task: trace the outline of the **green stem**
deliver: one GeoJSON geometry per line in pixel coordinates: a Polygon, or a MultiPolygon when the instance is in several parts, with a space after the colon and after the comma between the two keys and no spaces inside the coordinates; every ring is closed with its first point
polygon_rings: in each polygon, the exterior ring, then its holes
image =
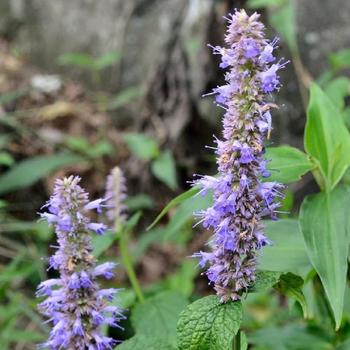
{"type": "Polygon", "coordinates": [[[121,257],[128,276],[130,282],[140,303],[144,303],[145,299],[140,285],[135,273],[131,259],[128,249],[128,230],[124,230],[124,229],[119,227],[120,228],[118,231],[118,226],[116,224],[116,232],[120,232],[120,236],[119,245],[121,257]]]}
{"type": "Polygon", "coordinates": [[[233,345],[232,350],[241,350],[241,332],[239,329],[233,340],[233,345]]]}

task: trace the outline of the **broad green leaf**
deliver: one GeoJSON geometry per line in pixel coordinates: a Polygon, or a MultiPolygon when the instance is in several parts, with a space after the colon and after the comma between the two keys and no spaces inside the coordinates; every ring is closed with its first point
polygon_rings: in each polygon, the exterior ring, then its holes
{"type": "Polygon", "coordinates": [[[331,53],[329,56],[329,60],[331,65],[334,70],[337,70],[345,68],[350,67],[350,49],[344,49],[335,53],[331,53]]]}
{"type": "Polygon", "coordinates": [[[300,226],[303,233],[309,257],[323,284],[330,305],[333,312],[337,330],[340,325],[343,311],[345,287],[346,287],[347,262],[349,249],[350,238],[349,231],[349,215],[348,210],[350,203],[350,189],[343,187],[334,190],[330,193],[321,193],[306,197],[301,207],[300,214],[300,226]]]}
{"type": "Polygon", "coordinates": [[[335,350],[350,350],[350,339],[347,340],[343,343],[337,346],[335,350]]]}
{"type": "Polygon", "coordinates": [[[282,219],[278,221],[265,221],[266,232],[268,237],[271,242],[271,245],[265,247],[261,251],[259,258],[259,268],[265,270],[285,272],[293,272],[297,274],[301,272],[307,272],[312,268],[306,251],[306,247],[299,226],[298,220],[290,219],[282,219]]]}
{"type": "Polygon", "coordinates": [[[179,319],[177,328],[178,332],[178,350],[215,350],[232,349],[233,338],[238,331],[242,320],[242,304],[238,301],[221,304],[217,296],[209,296],[198,300],[188,306],[181,314],[179,319]]]}
{"type": "Polygon", "coordinates": [[[307,304],[302,289],[304,282],[302,278],[298,276],[291,273],[282,274],[278,283],[276,286],[276,289],[285,295],[296,300],[302,308],[305,319],[308,315],[307,304]]]}
{"type": "Polygon", "coordinates": [[[297,52],[298,50],[296,27],[295,9],[292,1],[289,0],[282,6],[274,11],[271,11],[269,18],[271,24],[288,44],[289,48],[292,52],[297,52]]]}
{"type": "Polygon", "coordinates": [[[330,190],[337,184],[350,164],[350,135],[345,125],[342,117],[340,113],[327,96],[315,83],[311,88],[311,94],[307,114],[307,121],[305,129],[305,138],[304,136],[305,149],[310,156],[318,163],[322,179],[316,178],[322,188],[330,190]]]}
{"type": "Polygon", "coordinates": [[[152,162],[151,167],[152,172],[158,179],[164,183],[170,188],[174,190],[178,187],[176,175],[176,171],[175,162],[173,157],[170,151],[166,151],[162,153],[152,162]]]}
{"type": "Polygon", "coordinates": [[[180,312],[185,308],[188,303],[186,298],[180,293],[166,291],[146,300],[145,304],[138,304],[134,309],[131,318],[136,334],[142,334],[155,339],[160,335],[172,345],[176,345],[176,325],[180,312]]]}
{"type": "Polygon", "coordinates": [[[176,347],[171,344],[165,339],[161,338],[162,335],[160,334],[160,338],[154,337],[150,337],[146,334],[142,335],[137,334],[137,335],[128,340],[125,341],[120,345],[115,348],[115,350],[176,350],[176,347]]]}
{"type": "Polygon", "coordinates": [[[134,87],[130,87],[123,90],[114,98],[108,103],[108,110],[112,110],[117,109],[124,106],[137,99],[143,96],[144,92],[144,90],[142,86],[132,86],[134,87]]]}
{"type": "Polygon", "coordinates": [[[147,230],[149,230],[155,226],[171,209],[177,206],[187,199],[192,197],[199,192],[199,188],[197,187],[193,187],[191,188],[185,192],[179,195],[170,201],[163,209],[160,213],[155,219],[148,227],[147,230]]]}
{"type": "Polygon", "coordinates": [[[2,194],[15,190],[21,189],[29,186],[58,169],[65,166],[76,164],[84,160],[82,157],[67,153],[61,153],[45,156],[39,156],[27,159],[16,164],[8,171],[0,177],[0,194],[2,194]]]}
{"type": "Polygon", "coordinates": [[[268,164],[268,167],[267,167],[271,174],[271,176],[267,178],[267,181],[276,181],[280,182],[285,183],[295,182],[301,179],[301,177],[313,168],[313,165],[306,154],[299,150],[295,148],[288,146],[281,146],[277,147],[270,147],[266,149],[266,159],[271,160],[268,164]]]}
{"type": "Polygon", "coordinates": [[[15,161],[14,160],[11,154],[7,152],[3,151],[4,152],[0,152],[0,165],[10,166],[14,164],[15,161]]]}
{"type": "Polygon", "coordinates": [[[248,0],[247,6],[250,8],[256,9],[257,8],[263,8],[271,6],[280,6],[285,4],[287,3],[285,2],[289,0],[248,0]]]}
{"type": "Polygon", "coordinates": [[[280,272],[272,271],[264,271],[260,270],[256,272],[256,279],[254,283],[250,289],[249,288],[249,292],[263,292],[267,291],[273,287],[274,285],[278,283],[280,278],[281,274],[280,272]]]}
{"type": "Polygon", "coordinates": [[[284,327],[273,327],[265,328],[254,331],[249,334],[249,342],[256,346],[261,346],[261,349],[276,350],[331,350],[332,348],[330,341],[325,335],[319,332],[319,334],[309,331],[306,326],[295,324],[290,324],[284,327]]]}
{"type": "Polygon", "coordinates": [[[90,55],[86,53],[74,52],[70,53],[66,53],[60,56],[59,57],[57,61],[59,65],[69,65],[82,67],[86,68],[93,69],[94,65],[94,58],[90,55]]]}
{"type": "Polygon", "coordinates": [[[345,103],[344,98],[350,94],[350,79],[345,77],[339,77],[327,83],[325,87],[325,92],[331,100],[336,108],[341,109],[343,109],[345,103]]]}
{"type": "Polygon", "coordinates": [[[157,142],[151,137],[143,134],[133,133],[126,133],[124,136],[126,142],[131,152],[135,155],[141,159],[146,160],[150,160],[156,158],[159,154],[159,150],[157,142]]]}

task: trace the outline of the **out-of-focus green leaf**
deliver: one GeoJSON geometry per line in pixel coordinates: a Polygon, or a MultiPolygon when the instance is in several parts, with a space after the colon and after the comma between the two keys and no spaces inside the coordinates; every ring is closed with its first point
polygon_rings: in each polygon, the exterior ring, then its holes
{"type": "Polygon", "coordinates": [[[337,350],[350,350],[350,339],[347,340],[343,343],[337,346],[336,349],[337,350]]]}
{"type": "Polygon", "coordinates": [[[305,297],[303,293],[302,289],[304,282],[302,278],[298,276],[291,273],[282,274],[276,288],[278,290],[283,294],[287,296],[296,300],[301,306],[303,310],[304,317],[306,318],[308,315],[307,305],[305,297]]]}
{"type": "Polygon", "coordinates": [[[137,335],[128,340],[124,342],[115,349],[118,350],[176,350],[176,347],[171,344],[165,339],[161,338],[153,337],[152,338],[147,335],[138,335],[137,333],[137,335]]]}
{"type": "Polygon", "coordinates": [[[141,159],[146,160],[150,160],[156,158],[159,154],[159,150],[157,142],[151,137],[143,134],[133,133],[127,133],[123,136],[131,152],[135,155],[141,159]]]}
{"type": "Polygon", "coordinates": [[[300,224],[304,237],[309,257],[323,284],[330,305],[333,312],[337,330],[340,326],[343,310],[347,271],[350,236],[350,218],[348,213],[348,209],[350,204],[350,188],[341,187],[334,190],[330,193],[321,193],[306,197],[301,207],[300,214],[300,224]]]}
{"type": "Polygon", "coordinates": [[[167,291],[159,294],[146,300],[145,304],[138,304],[134,309],[131,318],[136,334],[142,334],[155,339],[160,335],[172,345],[176,345],[176,325],[181,311],[185,308],[188,303],[185,297],[181,294],[167,291]]]}
{"type": "Polygon", "coordinates": [[[123,90],[114,98],[108,103],[108,110],[112,110],[120,108],[139,98],[143,96],[144,92],[144,90],[142,86],[132,86],[134,87],[130,87],[123,90]]]}
{"type": "Polygon", "coordinates": [[[94,59],[93,66],[95,70],[101,70],[120,61],[121,57],[121,53],[120,52],[112,51],[110,52],[108,52],[99,57],[94,59]]]}
{"type": "Polygon", "coordinates": [[[125,204],[128,208],[128,210],[132,211],[144,209],[149,209],[153,208],[154,204],[153,198],[148,195],[142,193],[131,197],[129,197],[125,200],[125,204]]]}
{"type": "Polygon", "coordinates": [[[314,83],[311,88],[311,95],[307,113],[307,120],[304,139],[305,149],[319,167],[319,171],[314,174],[321,188],[329,190],[335,187],[350,164],[350,135],[345,125],[341,114],[324,92],[314,83]]]}
{"type": "Polygon", "coordinates": [[[345,103],[344,98],[350,94],[350,79],[345,77],[340,77],[333,80],[326,84],[325,88],[325,92],[331,100],[335,106],[339,109],[343,109],[345,103]]]}
{"type": "Polygon", "coordinates": [[[74,52],[70,53],[66,53],[60,56],[59,57],[57,61],[59,65],[70,65],[77,66],[85,68],[93,69],[94,65],[94,58],[90,55],[86,53],[74,52]]]}
{"type": "Polygon", "coordinates": [[[8,171],[4,175],[0,176],[0,195],[14,190],[18,190],[29,186],[58,169],[65,166],[76,164],[84,160],[82,157],[68,153],[61,153],[45,156],[37,156],[17,163],[8,171]]]}
{"type": "Polygon", "coordinates": [[[193,187],[171,200],[163,209],[160,213],[155,219],[148,227],[147,230],[149,230],[155,226],[171,209],[177,206],[183,202],[187,199],[192,197],[199,192],[199,188],[197,187],[193,187]]]}
{"type": "Polygon", "coordinates": [[[275,350],[299,350],[303,349],[312,350],[331,350],[332,348],[330,341],[321,332],[318,334],[311,333],[305,326],[299,325],[291,324],[284,327],[270,327],[261,329],[254,331],[249,334],[249,342],[255,346],[261,346],[262,349],[275,350]]]}
{"type": "Polygon", "coordinates": [[[331,65],[334,70],[339,70],[345,68],[350,67],[350,49],[344,49],[335,53],[331,53],[329,56],[329,61],[331,65]]]}
{"type": "Polygon", "coordinates": [[[30,89],[21,89],[17,90],[2,94],[0,97],[0,105],[5,105],[14,101],[28,94],[29,90],[30,89]]]}
{"type": "Polygon", "coordinates": [[[247,6],[250,8],[254,9],[261,8],[265,8],[271,6],[280,6],[285,5],[288,0],[248,0],[247,6]]]}
{"type": "Polygon", "coordinates": [[[226,303],[222,304],[217,296],[209,296],[200,299],[189,305],[181,314],[177,326],[178,350],[214,350],[231,349],[234,336],[239,330],[242,319],[242,306],[239,301],[226,303]]]}
{"type": "Polygon", "coordinates": [[[162,153],[152,162],[151,167],[152,172],[158,179],[164,183],[170,188],[174,190],[178,187],[176,175],[176,168],[174,159],[170,151],[166,151],[162,153]]]}
{"type": "Polygon", "coordinates": [[[282,219],[278,221],[265,221],[266,232],[268,237],[271,242],[271,245],[264,247],[259,257],[259,268],[266,270],[285,272],[293,272],[297,274],[301,272],[309,271],[311,268],[311,264],[306,251],[306,247],[300,230],[298,221],[293,219],[282,219]]]}
{"type": "Polygon", "coordinates": [[[14,164],[15,161],[14,160],[10,153],[6,152],[0,152],[0,165],[10,166],[14,164]]]}
{"type": "Polygon", "coordinates": [[[313,165],[306,154],[299,150],[293,147],[287,146],[281,146],[277,147],[271,147],[267,148],[266,153],[266,159],[271,160],[268,164],[268,169],[271,173],[271,176],[267,178],[267,181],[276,181],[284,183],[288,183],[297,181],[301,179],[301,177],[313,168],[313,165]]]}
{"type": "Polygon", "coordinates": [[[297,39],[296,24],[295,13],[295,9],[292,1],[287,1],[284,5],[271,12],[269,17],[271,25],[272,25],[287,43],[289,47],[292,52],[297,52],[298,48],[297,39]]]}

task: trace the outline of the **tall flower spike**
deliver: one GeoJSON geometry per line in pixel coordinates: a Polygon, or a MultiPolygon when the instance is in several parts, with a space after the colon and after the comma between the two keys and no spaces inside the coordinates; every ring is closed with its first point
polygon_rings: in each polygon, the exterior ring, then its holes
{"type": "Polygon", "coordinates": [[[209,243],[212,252],[199,252],[194,255],[200,258],[200,266],[207,267],[206,274],[222,302],[240,299],[255,278],[257,250],[269,243],[264,233],[262,218],[266,216],[276,217],[276,209],[279,205],[275,197],[283,197],[279,190],[283,187],[279,183],[261,181],[263,177],[268,177],[270,173],[266,170],[264,156],[264,142],[271,129],[271,118],[270,109],[276,106],[268,101],[268,94],[280,87],[277,71],[286,64],[276,61],[272,51],[276,48],[277,40],[271,42],[264,37],[264,25],[258,21],[259,15],[255,13],[249,17],[244,10],[237,11],[228,18],[228,28],[225,40],[228,47],[212,47],[215,54],[221,55],[221,68],[228,69],[225,75],[226,84],[212,90],[216,97],[216,103],[225,109],[223,121],[223,140],[216,140],[217,146],[216,151],[219,174],[217,178],[205,176],[196,182],[201,188],[200,194],[204,194],[209,190],[213,191],[214,202],[213,206],[197,214],[205,228],[211,228],[215,231],[209,243]]]}
{"type": "Polygon", "coordinates": [[[106,197],[108,210],[107,213],[107,217],[111,224],[118,224],[124,222],[126,217],[125,212],[127,208],[124,202],[127,197],[126,192],[126,181],[122,171],[119,167],[115,166],[112,170],[110,174],[108,175],[106,183],[106,197]]]}
{"type": "Polygon", "coordinates": [[[57,236],[58,248],[54,255],[50,258],[50,267],[59,271],[59,277],[42,282],[37,288],[37,296],[47,298],[39,304],[39,310],[46,316],[53,325],[49,338],[41,347],[53,350],[65,349],[84,350],[112,350],[117,341],[103,335],[101,329],[103,325],[118,327],[118,321],[124,318],[119,307],[109,305],[108,301],[112,300],[117,291],[113,289],[101,289],[97,281],[100,276],[110,279],[113,275],[114,263],[105,263],[96,267],[96,261],[92,254],[92,246],[89,230],[93,230],[99,234],[104,233],[105,225],[97,223],[92,223],[85,213],[92,209],[100,210],[103,200],[89,202],[87,193],[79,186],[80,177],[72,177],[56,180],[53,195],[44,207],[48,207],[48,212],[40,215],[53,225],[57,236]]]}

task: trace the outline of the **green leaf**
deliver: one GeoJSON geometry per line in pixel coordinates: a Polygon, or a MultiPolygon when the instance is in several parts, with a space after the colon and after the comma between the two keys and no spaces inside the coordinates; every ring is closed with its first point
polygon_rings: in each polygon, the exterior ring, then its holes
{"type": "Polygon", "coordinates": [[[311,269],[311,264],[306,251],[306,247],[299,226],[298,220],[290,219],[282,219],[278,221],[265,221],[266,234],[271,242],[271,245],[264,247],[259,258],[259,268],[265,270],[285,272],[293,272],[297,274],[301,272],[307,272],[311,269]]]}
{"type": "Polygon", "coordinates": [[[254,9],[261,8],[265,8],[271,6],[280,6],[285,4],[286,2],[286,0],[248,0],[247,6],[250,8],[254,9]]]}
{"type": "Polygon", "coordinates": [[[14,160],[11,154],[7,152],[0,152],[0,165],[10,166],[14,164],[15,161],[14,160]]]}
{"type": "Polygon", "coordinates": [[[125,205],[128,207],[129,211],[132,211],[144,209],[150,209],[154,207],[154,203],[153,199],[149,195],[140,193],[140,194],[134,196],[128,197],[125,201],[125,205]]]}
{"type": "Polygon", "coordinates": [[[344,109],[343,108],[345,104],[344,98],[350,94],[350,79],[345,77],[340,77],[335,79],[334,79],[327,83],[325,87],[325,92],[331,100],[336,108],[340,109],[344,109]]]}
{"type": "Polygon", "coordinates": [[[327,96],[315,83],[311,88],[311,95],[307,113],[307,121],[305,129],[305,136],[304,141],[305,145],[305,149],[309,155],[313,157],[319,168],[321,176],[316,178],[322,188],[329,190],[335,187],[350,164],[350,136],[340,113],[327,96]]]}
{"type": "Polygon", "coordinates": [[[3,194],[15,190],[21,189],[29,186],[58,169],[65,166],[76,164],[84,160],[83,158],[69,153],[61,153],[45,156],[38,156],[19,162],[3,175],[0,178],[0,194],[3,194]]]}
{"type": "Polygon", "coordinates": [[[171,200],[163,209],[160,213],[155,219],[148,227],[147,230],[149,230],[153,228],[171,209],[177,206],[183,202],[187,199],[192,197],[199,192],[199,188],[197,187],[193,187],[171,200]]]}
{"type": "Polygon", "coordinates": [[[270,13],[269,19],[271,24],[281,36],[288,44],[289,48],[292,52],[297,52],[298,48],[296,30],[296,22],[295,9],[292,1],[287,1],[283,6],[270,13]]]}
{"type": "Polygon", "coordinates": [[[164,339],[160,338],[161,339],[150,337],[147,335],[137,335],[124,342],[120,345],[115,348],[117,350],[176,350],[176,348],[164,339]]]}
{"type": "Polygon", "coordinates": [[[343,343],[337,346],[336,349],[337,350],[350,350],[350,339],[347,340],[343,343]]]}
{"type": "Polygon", "coordinates": [[[253,285],[249,290],[249,292],[263,292],[267,291],[273,287],[274,285],[278,283],[280,278],[281,274],[280,272],[272,271],[264,271],[260,270],[256,272],[256,279],[253,285]]]}
{"type": "Polygon", "coordinates": [[[170,151],[165,151],[158,156],[152,163],[151,168],[152,172],[158,179],[164,183],[170,188],[174,190],[178,187],[176,175],[176,171],[175,162],[173,157],[170,151]]]}
{"type": "Polygon", "coordinates": [[[308,317],[308,313],[306,300],[302,290],[302,287],[304,283],[303,279],[300,277],[291,273],[282,274],[276,288],[278,291],[287,296],[294,299],[299,303],[302,308],[305,319],[308,317]]]}
{"type": "Polygon", "coordinates": [[[301,207],[300,214],[300,224],[306,244],[309,257],[322,282],[330,305],[333,312],[337,329],[339,328],[342,316],[346,283],[347,265],[349,246],[349,217],[348,210],[350,203],[350,189],[342,187],[334,190],[330,193],[321,193],[306,197],[301,207]]]}
{"type": "Polygon", "coordinates": [[[86,53],[73,52],[71,53],[66,53],[60,56],[59,57],[57,61],[59,65],[68,65],[77,66],[85,68],[93,69],[94,65],[94,58],[90,55],[86,53]]]}
{"type": "Polygon", "coordinates": [[[271,173],[271,175],[268,179],[268,181],[276,181],[280,182],[285,183],[295,182],[301,179],[301,177],[313,168],[313,165],[306,154],[299,150],[295,148],[288,146],[280,146],[278,147],[270,147],[266,149],[266,159],[271,160],[268,164],[268,169],[271,173]]]}
{"type": "Polygon", "coordinates": [[[146,160],[150,160],[156,158],[159,154],[159,150],[157,142],[153,138],[143,134],[133,133],[126,133],[124,136],[126,142],[131,152],[135,155],[141,159],[146,160]]]}
{"type": "Polygon", "coordinates": [[[176,345],[176,325],[180,312],[185,308],[188,303],[186,298],[180,293],[166,291],[146,300],[145,304],[138,304],[134,309],[131,318],[132,323],[137,334],[142,334],[155,339],[160,335],[171,344],[176,345]]]}
{"type": "Polygon", "coordinates": [[[114,98],[109,102],[108,106],[108,110],[112,110],[120,108],[139,98],[143,96],[144,92],[144,90],[142,86],[133,86],[123,90],[114,98]]]}
{"type": "Polygon", "coordinates": [[[338,70],[349,67],[350,65],[350,49],[344,49],[335,53],[331,53],[329,56],[329,60],[331,65],[334,70],[338,70]]]}
{"type": "Polygon", "coordinates": [[[121,57],[121,53],[120,52],[112,51],[110,52],[108,52],[99,57],[95,59],[93,65],[94,69],[99,70],[101,70],[120,61],[121,57]]]}
{"type": "Polygon", "coordinates": [[[198,300],[188,306],[181,314],[178,323],[178,350],[216,350],[231,349],[234,336],[239,330],[242,319],[242,304],[238,301],[221,304],[217,296],[209,296],[198,300]]]}
{"type": "Polygon", "coordinates": [[[11,92],[1,94],[0,99],[0,105],[5,105],[9,103],[13,102],[22,97],[28,94],[29,90],[30,89],[24,88],[26,89],[21,89],[13,91],[9,91],[11,92]]]}

